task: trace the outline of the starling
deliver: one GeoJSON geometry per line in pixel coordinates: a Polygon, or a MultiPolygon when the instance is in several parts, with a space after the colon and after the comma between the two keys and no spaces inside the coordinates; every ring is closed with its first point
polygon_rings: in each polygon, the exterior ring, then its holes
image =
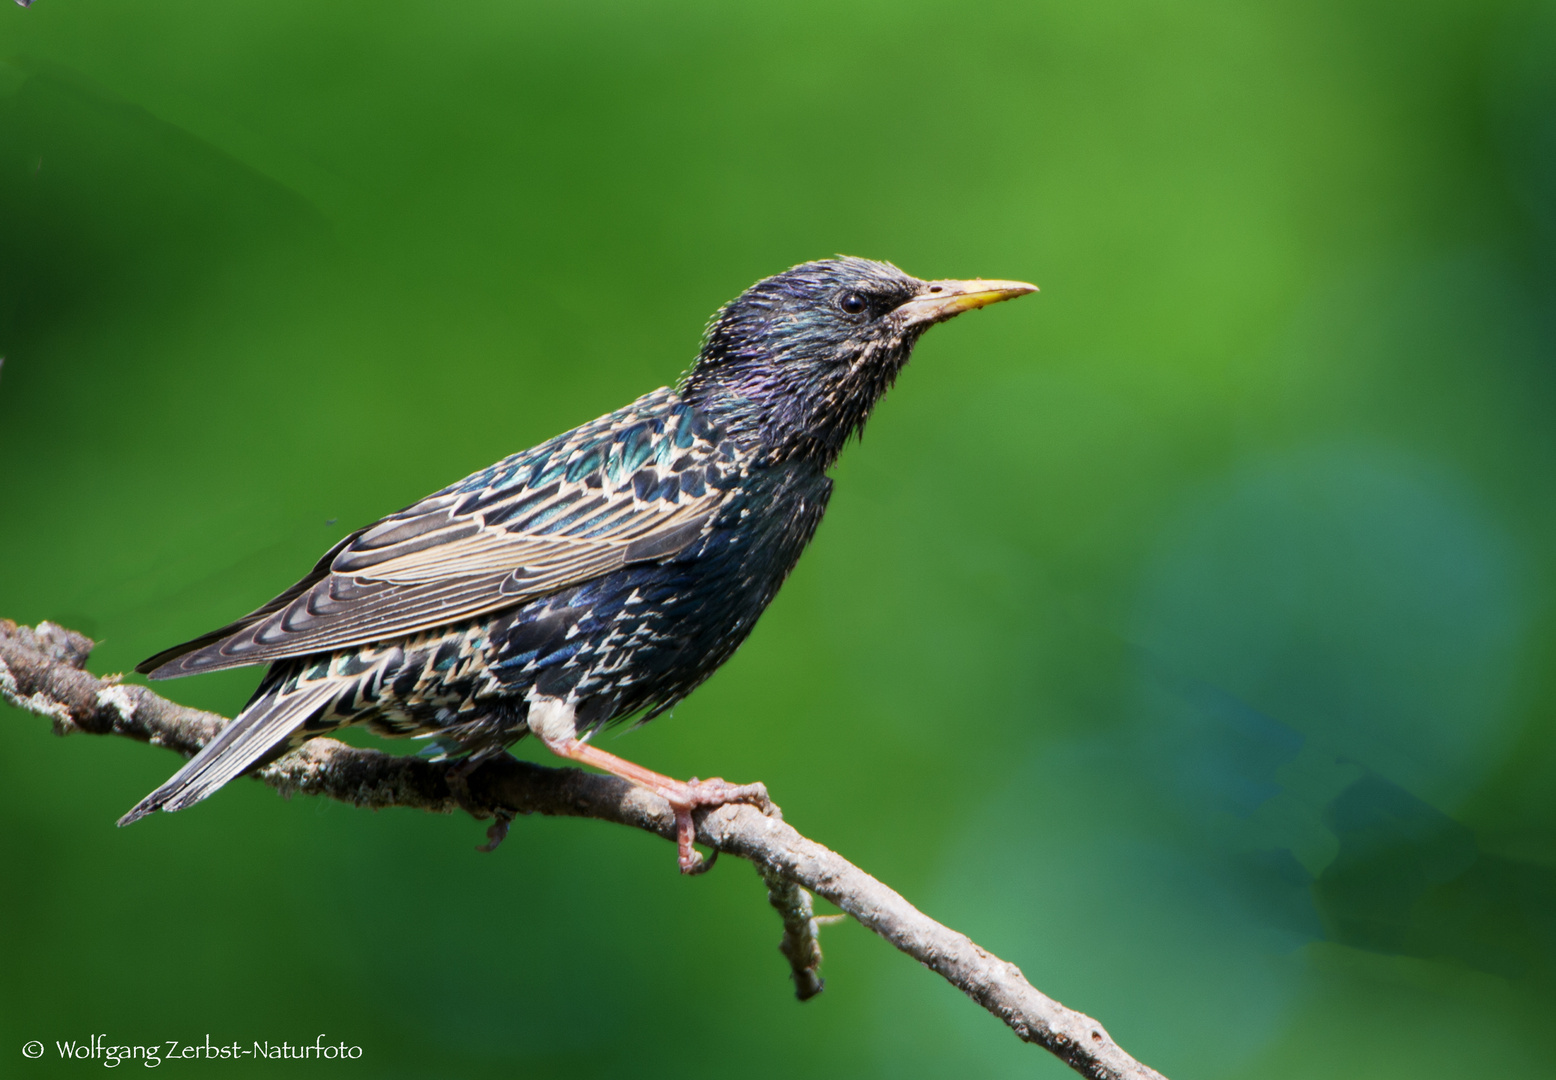
{"type": "Polygon", "coordinates": [[[614,412],[498,462],[342,539],[303,579],[246,617],[141,662],[136,670],[156,680],[266,662],[269,668],[244,710],[173,777],[130,810],[118,824],[198,803],[233,778],[319,735],[359,722],[380,735],[433,737],[455,750],[465,770],[532,733],[559,756],[600,768],[662,795],[676,812],[683,872],[702,866],[692,846],[692,809],[766,798],[762,786],[671,779],[594,748],[588,739],[605,725],[635,716],[648,720],[670,708],[708,678],[742,643],[810,541],[831,496],[829,471],[849,437],[858,433],[928,327],[968,310],[1035,291],[1028,283],[984,280],[919,280],[886,263],[842,257],[805,263],[753,285],[712,317],[695,363],[676,389],[660,388],[614,412]]]}

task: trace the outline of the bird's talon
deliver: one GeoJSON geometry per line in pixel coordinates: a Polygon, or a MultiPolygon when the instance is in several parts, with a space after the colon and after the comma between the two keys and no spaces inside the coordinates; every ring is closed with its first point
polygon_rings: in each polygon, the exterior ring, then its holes
{"type": "Polygon", "coordinates": [[[743,785],[735,785],[717,777],[706,780],[700,780],[694,777],[687,782],[687,799],[692,807],[717,807],[734,803],[740,803],[754,806],[768,816],[780,816],[764,785],[759,782],[743,785]]]}
{"type": "Polygon", "coordinates": [[[693,849],[691,861],[683,859],[681,863],[681,872],[686,876],[696,876],[708,872],[716,863],[719,853],[717,849],[712,849],[707,857],[693,849]]]}
{"type": "Polygon", "coordinates": [[[692,876],[705,872],[711,865],[711,860],[706,860],[693,846],[695,835],[695,824],[691,816],[690,807],[672,803],[677,829],[678,855],[679,868],[683,875],[692,876]]]}
{"type": "Polygon", "coordinates": [[[476,801],[470,789],[468,778],[479,764],[467,759],[455,764],[446,771],[445,778],[450,794],[457,805],[477,820],[496,817],[487,830],[487,843],[475,846],[477,851],[487,853],[494,851],[506,838],[515,813],[501,807],[490,809],[476,801]]]}
{"type": "Polygon", "coordinates": [[[497,809],[495,813],[495,820],[487,829],[488,843],[481,845],[477,845],[476,850],[485,853],[494,852],[507,836],[514,817],[513,812],[503,809],[497,809]]]}

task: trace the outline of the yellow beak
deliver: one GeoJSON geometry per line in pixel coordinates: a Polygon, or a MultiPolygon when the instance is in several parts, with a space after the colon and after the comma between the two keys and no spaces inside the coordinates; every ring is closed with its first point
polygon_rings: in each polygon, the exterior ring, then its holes
{"type": "Polygon", "coordinates": [[[1038,291],[1037,286],[1024,282],[997,280],[972,279],[968,280],[944,280],[927,282],[916,297],[898,307],[897,312],[905,315],[908,325],[929,324],[943,321],[963,312],[1038,291]]]}

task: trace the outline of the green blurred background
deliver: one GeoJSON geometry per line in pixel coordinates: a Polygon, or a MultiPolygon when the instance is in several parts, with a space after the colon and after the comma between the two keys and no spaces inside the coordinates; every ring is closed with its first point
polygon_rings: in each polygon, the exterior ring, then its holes
{"type": "MultiPolygon", "coordinates": [[[[1100,1018],[1127,1049],[1175,1078],[1556,1075],[1556,750],[1552,552],[1556,515],[1556,6],[1516,1],[1010,4],[243,3],[42,1],[0,18],[0,617],[60,621],[101,641],[91,669],[111,673],[267,600],[348,529],[677,377],[710,311],[757,278],[834,251],[890,259],[916,275],[1023,277],[1044,292],[935,330],[840,470],[829,520],[748,646],[672,717],[602,744],[666,772],[766,780],[792,822],[1021,967],[1042,990],[1100,1018]]],[[[394,1077],[1053,1076],[1067,1070],[853,923],[825,930],[827,993],[794,1003],[758,879],[737,861],[683,880],[664,842],[593,822],[524,819],[493,856],[472,820],[359,810],[239,783],[197,809],[116,831],[112,821],[179,764],[171,754],[119,739],[54,739],[43,721],[0,706],[0,1073],[61,1076],[54,1039],[344,1041],[366,1050],[357,1064],[168,1066],[237,1077],[294,1070],[394,1077]]],[[[232,714],[257,680],[252,669],[160,686],[178,700],[232,714]]]]}

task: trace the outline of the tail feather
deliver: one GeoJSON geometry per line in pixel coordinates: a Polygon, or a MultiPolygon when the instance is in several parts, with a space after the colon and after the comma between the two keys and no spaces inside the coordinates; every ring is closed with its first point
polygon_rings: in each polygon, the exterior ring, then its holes
{"type": "Polygon", "coordinates": [[[127,825],[158,810],[177,811],[201,801],[247,769],[281,743],[340,692],[343,686],[332,679],[262,697],[246,708],[180,770],[117,821],[119,826],[127,825]]]}

